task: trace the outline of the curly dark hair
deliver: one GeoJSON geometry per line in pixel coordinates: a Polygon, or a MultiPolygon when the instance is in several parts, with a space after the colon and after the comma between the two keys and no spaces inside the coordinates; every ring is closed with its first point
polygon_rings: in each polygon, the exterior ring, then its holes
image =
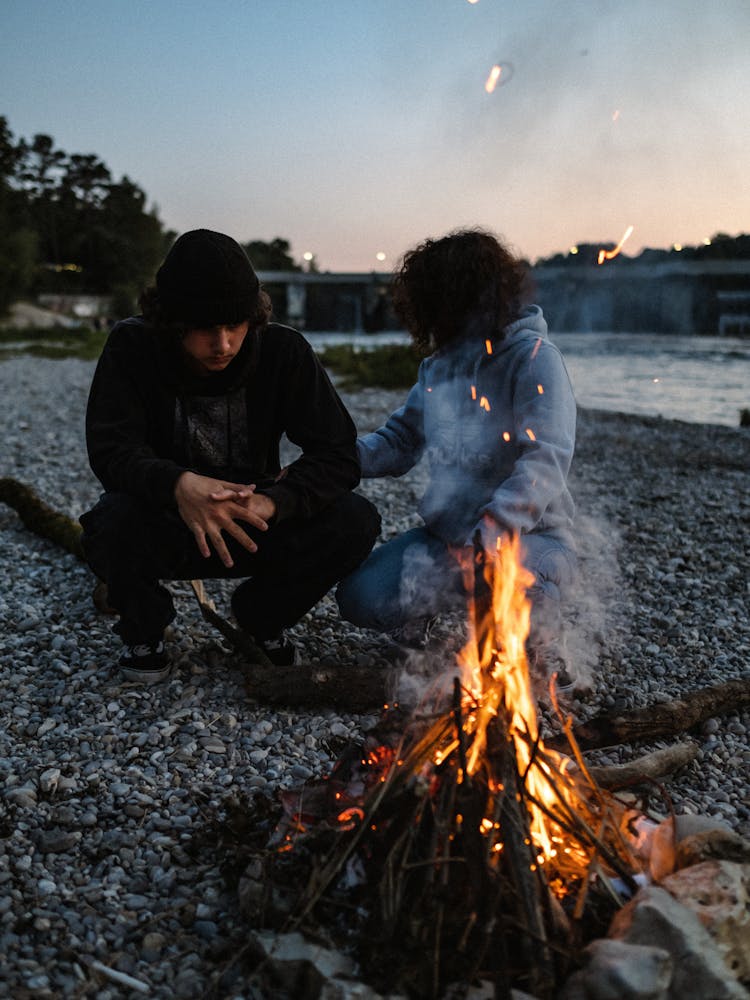
{"type": "Polygon", "coordinates": [[[530,291],[526,264],[516,256],[494,235],[480,229],[466,229],[453,232],[439,239],[428,239],[406,253],[392,283],[392,295],[395,312],[409,331],[416,346],[425,353],[464,336],[495,337],[516,318],[530,291]]]}
{"type": "MultiPolygon", "coordinates": [[[[155,285],[151,285],[144,289],[139,298],[139,304],[144,321],[149,328],[162,334],[175,336],[180,339],[191,329],[199,325],[183,320],[177,321],[164,310],[160,301],[159,292],[155,285]]],[[[258,293],[257,301],[254,313],[248,317],[249,325],[248,333],[263,329],[270,322],[273,309],[270,297],[266,291],[261,288],[258,293]]]]}

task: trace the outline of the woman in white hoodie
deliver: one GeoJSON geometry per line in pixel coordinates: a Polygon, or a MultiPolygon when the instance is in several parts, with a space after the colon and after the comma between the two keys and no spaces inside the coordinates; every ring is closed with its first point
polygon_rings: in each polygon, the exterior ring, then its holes
{"type": "Polygon", "coordinates": [[[528,591],[532,602],[531,651],[549,649],[558,631],[560,591],[573,580],[576,566],[571,530],[574,506],[566,483],[575,443],[576,403],[561,353],[547,338],[547,326],[539,306],[523,306],[526,267],[494,236],[481,230],[465,230],[422,243],[407,254],[394,280],[394,307],[420,349],[433,352],[420,364],[417,382],[404,403],[381,428],[357,440],[363,478],[403,475],[424,457],[430,478],[417,510],[425,523],[378,547],[362,565],[341,583],[336,596],[343,616],[358,625],[403,636],[409,627],[465,601],[460,566],[452,550],[470,544],[478,528],[486,548],[511,535],[520,535],[524,562],[536,581],[528,591]]]}

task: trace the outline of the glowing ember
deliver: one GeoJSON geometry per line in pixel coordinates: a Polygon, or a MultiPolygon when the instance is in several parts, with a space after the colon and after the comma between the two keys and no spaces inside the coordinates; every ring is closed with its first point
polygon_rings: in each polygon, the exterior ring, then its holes
{"type": "Polygon", "coordinates": [[[361,807],[354,806],[343,810],[337,817],[338,822],[344,826],[353,828],[354,824],[361,822],[364,818],[364,811],[361,807]]]}
{"type": "Polygon", "coordinates": [[[623,236],[617,245],[613,250],[609,251],[602,249],[599,251],[597,263],[601,265],[604,261],[613,259],[619,255],[623,246],[634,230],[634,226],[630,225],[626,230],[623,236]]]}
{"type": "Polygon", "coordinates": [[[476,400],[477,396],[477,392],[476,387],[477,386],[473,385],[471,387],[471,396],[472,400],[476,400]]]}
{"type": "Polygon", "coordinates": [[[507,84],[514,74],[514,69],[511,63],[507,62],[498,62],[491,67],[485,83],[485,89],[488,94],[492,93],[500,86],[507,84]]]}
{"type": "Polygon", "coordinates": [[[490,404],[486,396],[482,396],[480,400],[480,407],[484,409],[485,411],[490,412],[491,409],[490,404]]]}
{"type": "Polygon", "coordinates": [[[488,355],[492,355],[493,352],[492,343],[490,339],[486,339],[485,343],[486,351],[488,355]]]}
{"type": "Polygon", "coordinates": [[[526,428],[525,431],[526,435],[528,436],[531,441],[536,441],[536,436],[533,431],[529,428],[526,428]]]}
{"type": "Polygon", "coordinates": [[[504,441],[509,442],[511,438],[511,436],[509,432],[505,431],[504,433],[503,431],[502,437],[504,441]]]}
{"type": "Polygon", "coordinates": [[[544,394],[544,389],[542,385],[538,383],[537,388],[538,394],[544,394]]]}
{"type": "Polygon", "coordinates": [[[492,65],[492,67],[485,83],[485,89],[488,94],[493,93],[497,85],[502,73],[502,67],[498,64],[492,65]]]}

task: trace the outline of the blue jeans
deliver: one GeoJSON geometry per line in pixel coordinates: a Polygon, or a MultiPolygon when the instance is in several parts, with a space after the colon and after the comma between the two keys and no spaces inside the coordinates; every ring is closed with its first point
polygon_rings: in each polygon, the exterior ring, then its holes
{"type": "MultiPolygon", "coordinates": [[[[444,542],[424,527],[417,527],[376,548],[362,564],[339,584],[336,597],[342,617],[359,626],[379,631],[389,631],[413,620],[464,608],[467,600],[460,568],[444,542]]],[[[560,630],[560,593],[573,583],[576,573],[576,558],[571,548],[550,533],[527,534],[521,538],[524,564],[536,580],[527,592],[532,605],[530,644],[546,642],[560,630]]]]}

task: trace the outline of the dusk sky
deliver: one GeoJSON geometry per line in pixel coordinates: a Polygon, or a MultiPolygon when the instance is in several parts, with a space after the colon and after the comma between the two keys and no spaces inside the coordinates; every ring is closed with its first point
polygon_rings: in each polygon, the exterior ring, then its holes
{"type": "Polygon", "coordinates": [[[750,0],[376,0],[1,0],[0,108],[16,138],[47,132],[67,153],[96,153],[118,178],[125,173],[144,189],[165,225],[179,232],[199,226],[223,230],[241,241],[287,237],[297,260],[310,250],[323,270],[387,270],[414,243],[464,225],[481,225],[500,234],[532,261],[579,242],[617,242],[630,224],[635,228],[624,250],[697,243],[717,232],[750,233],[750,0]],[[494,93],[484,87],[495,63],[505,67],[494,93]]]}

